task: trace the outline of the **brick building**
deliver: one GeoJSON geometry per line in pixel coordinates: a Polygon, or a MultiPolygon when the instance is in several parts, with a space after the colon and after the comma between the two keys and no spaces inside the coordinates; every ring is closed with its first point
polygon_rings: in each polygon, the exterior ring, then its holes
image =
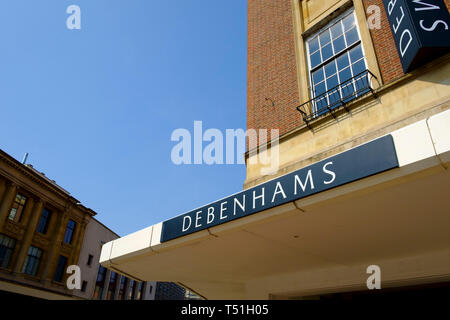
{"type": "Polygon", "coordinates": [[[449,1],[357,0],[248,0],[248,92],[247,123],[249,129],[279,129],[279,143],[262,138],[250,144],[246,157],[247,174],[243,191],[108,243],[103,248],[100,261],[103,265],[148,280],[176,281],[209,299],[319,299],[366,294],[376,283],[368,279],[373,273],[381,282],[380,295],[391,290],[402,292],[416,290],[430,294],[449,291],[450,271],[450,204],[448,193],[450,182],[448,171],[450,159],[450,33],[449,1]],[[278,171],[269,174],[263,170],[268,164],[257,160],[263,154],[276,154],[278,171]]]}

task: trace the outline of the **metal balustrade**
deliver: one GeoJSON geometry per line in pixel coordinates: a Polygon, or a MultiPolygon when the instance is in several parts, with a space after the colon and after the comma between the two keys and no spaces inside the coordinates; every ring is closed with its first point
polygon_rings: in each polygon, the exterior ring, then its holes
{"type": "Polygon", "coordinates": [[[317,96],[296,108],[300,112],[305,123],[310,129],[310,122],[319,117],[330,113],[335,118],[334,112],[339,109],[344,108],[348,113],[347,104],[351,101],[368,93],[374,94],[374,90],[371,84],[373,79],[378,79],[368,69],[343,82],[329,90],[317,96]]]}

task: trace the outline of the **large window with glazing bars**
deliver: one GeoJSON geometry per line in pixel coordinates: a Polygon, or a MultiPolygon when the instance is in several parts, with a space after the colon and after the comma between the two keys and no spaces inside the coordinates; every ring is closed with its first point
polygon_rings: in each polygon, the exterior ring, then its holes
{"type": "Polygon", "coordinates": [[[36,276],[38,272],[40,263],[42,256],[42,250],[36,247],[32,246],[29,247],[29,248],[27,257],[23,267],[22,272],[29,275],[36,276]]]}
{"type": "Polygon", "coordinates": [[[363,93],[359,89],[361,83],[366,84],[367,75],[364,74],[367,68],[360,36],[353,8],[344,13],[311,36],[306,41],[306,47],[308,60],[311,91],[313,101],[312,106],[312,111],[317,116],[322,114],[339,105],[340,100],[346,102],[363,93]],[[360,81],[361,77],[365,77],[363,82],[360,81]]]}
{"type": "Polygon", "coordinates": [[[17,222],[21,222],[20,221],[22,217],[23,211],[26,205],[27,199],[23,194],[17,193],[13,204],[10,210],[8,217],[9,220],[17,222]]]}

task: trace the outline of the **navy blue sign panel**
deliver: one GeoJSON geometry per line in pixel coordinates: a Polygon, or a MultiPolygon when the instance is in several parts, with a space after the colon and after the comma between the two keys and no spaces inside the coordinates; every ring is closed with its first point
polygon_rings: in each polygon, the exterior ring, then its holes
{"type": "Polygon", "coordinates": [[[406,73],[438,57],[450,52],[450,16],[446,6],[443,0],[383,0],[391,29],[401,61],[404,72],[406,73]]]}
{"type": "Polygon", "coordinates": [[[163,222],[161,240],[163,242],[215,226],[290,202],[378,173],[397,167],[398,163],[392,136],[388,135],[368,143],[347,151],[291,173],[217,201],[210,204],[163,222]]]}

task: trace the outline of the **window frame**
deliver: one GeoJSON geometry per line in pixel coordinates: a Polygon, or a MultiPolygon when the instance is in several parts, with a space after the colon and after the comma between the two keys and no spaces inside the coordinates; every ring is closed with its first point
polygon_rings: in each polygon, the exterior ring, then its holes
{"type": "MultiPolygon", "coordinates": [[[[328,94],[329,91],[336,88],[342,92],[342,88],[340,86],[349,79],[342,81],[341,82],[339,73],[348,68],[351,73],[350,80],[356,76],[353,72],[352,66],[357,63],[363,60],[366,71],[368,68],[368,61],[366,52],[364,46],[355,8],[352,6],[338,15],[338,16],[328,22],[323,26],[304,39],[304,44],[307,64],[308,89],[311,101],[316,98],[315,92],[315,85],[313,77],[313,73],[323,68],[323,80],[317,84],[325,83],[325,91],[316,96],[318,97],[323,96],[327,99],[326,105],[330,106],[329,97],[334,91],[328,94]],[[330,30],[330,41],[325,45],[332,44],[332,50],[334,46],[333,41],[340,37],[343,37],[346,47],[337,53],[333,53],[327,60],[321,62],[312,69],[311,66],[310,41],[322,34],[325,30],[330,30]],[[331,33],[331,28],[338,23],[343,24],[343,20],[349,16],[353,14],[354,23],[354,27],[357,33],[359,39],[350,45],[347,45],[347,40],[345,37],[345,33],[353,29],[353,28],[346,31],[342,29],[342,34],[335,39],[332,38],[331,33]],[[350,51],[354,49],[359,46],[360,46],[363,57],[352,63],[350,59],[350,51]],[[349,65],[340,71],[338,70],[337,59],[344,55],[347,55],[349,60],[349,65]],[[325,68],[331,61],[336,61],[336,73],[329,77],[325,73],[325,68]],[[337,86],[328,88],[327,80],[335,76],[337,79],[337,86]]],[[[327,111],[327,108],[323,108],[319,109],[316,102],[313,101],[311,113],[318,116],[327,111]]],[[[319,52],[322,60],[322,47],[319,39],[319,48],[315,51],[313,53],[319,52]]],[[[348,83],[352,83],[354,93],[357,90],[356,87],[355,79],[348,83]]]]}
{"type": "Polygon", "coordinates": [[[59,283],[62,283],[64,278],[65,272],[68,262],[68,258],[62,255],[60,255],[58,259],[57,267],[56,267],[54,275],[53,280],[59,283]],[[64,264],[61,264],[62,259],[65,259],[64,264]]]}
{"type": "Polygon", "coordinates": [[[7,219],[14,222],[19,223],[21,222],[26,205],[27,207],[29,197],[20,191],[17,191],[12,204],[9,210],[9,211],[7,219]],[[23,204],[19,201],[18,203],[17,198],[19,196],[25,199],[25,200],[23,204]],[[13,209],[15,209],[14,215],[11,217],[13,209]],[[14,207],[17,203],[18,208],[14,208],[14,207]],[[20,207],[20,211],[18,210],[20,207]]]}
{"type": "Polygon", "coordinates": [[[106,277],[107,269],[101,265],[99,265],[99,267],[94,288],[93,299],[100,300],[101,300],[105,285],[105,281],[106,277]]]}
{"type": "Polygon", "coordinates": [[[44,208],[41,213],[38,224],[36,228],[36,232],[46,235],[48,231],[48,229],[53,212],[49,209],[48,208],[44,208]],[[47,214],[45,218],[45,220],[43,220],[44,216],[44,212],[47,212],[47,214]]]}
{"type": "Polygon", "coordinates": [[[126,291],[129,281],[128,277],[122,276],[119,286],[119,289],[118,300],[126,300],[126,294],[125,296],[126,291]]]}
{"type": "Polygon", "coordinates": [[[111,271],[109,280],[107,293],[106,298],[106,300],[115,300],[114,298],[118,275],[116,272],[112,271],[111,271]]]}
{"type": "Polygon", "coordinates": [[[85,293],[87,289],[88,281],[84,280],[83,279],[82,284],[80,291],[84,293],[85,293]]]}
{"type": "Polygon", "coordinates": [[[75,221],[71,219],[70,218],[67,224],[65,233],[63,242],[67,244],[72,244],[73,238],[77,225],[75,221]],[[73,228],[70,227],[70,223],[73,222],[73,228]],[[71,236],[69,237],[71,238],[67,239],[69,235],[71,236]]]}
{"type": "Polygon", "coordinates": [[[25,260],[25,262],[22,269],[22,273],[25,274],[32,276],[36,276],[38,275],[40,266],[42,257],[43,257],[43,250],[39,248],[34,246],[30,246],[28,250],[27,256],[25,260]],[[34,251],[39,254],[35,255],[34,251]]]}
{"type": "Polygon", "coordinates": [[[129,287],[130,286],[129,294],[128,297],[129,295],[129,300],[135,300],[136,298],[135,292],[137,284],[137,281],[132,279],[130,281],[129,287]]]}
{"type": "Polygon", "coordinates": [[[137,296],[137,300],[143,300],[144,294],[144,282],[140,281],[142,282],[139,282],[138,286],[138,290],[136,291],[138,291],[137,296]]]}
{"type": "Polygon", "coordinates": [[[89,254],[88,257],[87,264],[86,262],[87,266],[92,266],[92,264],[94,256],[91,254],[89,254]]]}
{"type": "Polygon", "coordinates": [[[13,257],[15,248],[17,243],[17,239],[15,239],[4,234],[0,234],[0,268],[3,268],[8,269],[10,265],[12,257],[13,257]]]}

